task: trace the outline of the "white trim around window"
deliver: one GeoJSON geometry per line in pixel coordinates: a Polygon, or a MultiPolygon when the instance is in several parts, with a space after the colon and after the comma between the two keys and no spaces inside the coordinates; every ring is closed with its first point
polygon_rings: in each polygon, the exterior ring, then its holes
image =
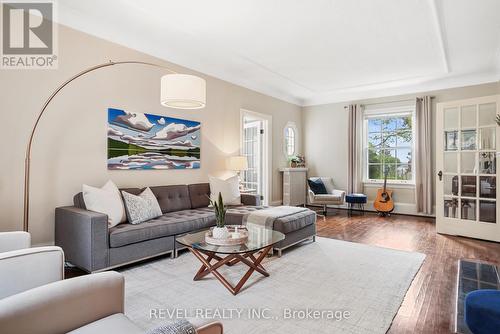
{"type": "MultiPolygon", "coordinates": [[[[363,167],[363,183],[375,185],[383,183],[383,177],[379,178],[369,178],[369,166],[375,169],[379,166],[382,173],[386,166],[385,158],[382,162],[369,162],[369,155],[370,152],[369,147],[368,138],[373,135],[368,128],[369,120],[389,118],[395,118],[399,116],[411,116],[411,130],[407,130],[411,133],[411,143],[399,144],[398,140],[388,144],[381,141],[382,145],[379,149],[384,149],[388,151],[394,152],[394,157],[398,159],[398,152],[411,152],[411,159],[408,166],[411,172],[411,179],[387,179],[388,184],[404,186],[414,186],[415,182],[415,165],[414,156],[415,144],[414,140],[415,136],[415,104],[410,105],[390,106],[378,106],[375,108],[365,108],[363,115],[363,138],[362,143],[363,147],[362,151],[363,167]]],[[[380,132],[374,131],[380,135],[381,140],[386,137],[383,134],[396,132],[398,128],[385,130],[381,127],[380,132]]],[[[399,163],[394,162],[394,173],[398,176],[398,170],[406,165],[403,161],[399,163]]],[[[388,164],[392,167],[393,163],[388,164]]]]}
{"type": "Polygon", "coordinates": [[[288,158],[295,156],[298,152],[298,135],[299,135],[296,123],[291,121],[288,121],[283,129],[283,152],[287,160],[288,158]]]}

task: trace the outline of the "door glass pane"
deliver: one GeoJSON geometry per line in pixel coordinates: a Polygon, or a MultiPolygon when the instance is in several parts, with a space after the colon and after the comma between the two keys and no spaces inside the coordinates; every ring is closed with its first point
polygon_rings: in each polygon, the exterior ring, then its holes
{"type": "Polygon", "coordinates": [[[476,220],[476,200],[468,199],[461,199],[461,219],[472,220],[476,220]]]}
{"type": "Polygon", "coordinates": [[[496,177],[494,176],[480,176],[480,197],[487,198],[496,198],[496,177]]]}
{"type": "Polygon", "coordinates": [[[482,174],[496,174],[496,156],[494,152],[480,152],[479,155],[479,173],[482,174]]]}
{"type": "Polygon", "coordinates": [[[444,194],[447,195],[451,195],[458,196],[458,176],[456,175],[446,175],[446,173],[443,177],[444,187],[444,194]]]}
{"type": "Polygon", "coordinates": [[[477,187],[476,186],[476,176],[461,176],[462,183],[461,186],[461,196],[470,197],[476,197],[477,192],[476,191],[477,187]]]}
{"type": "Polygon", "coordinates": [[[461,149],[464,150],[475,150],[476,148],[476,130],[465,130],[461,132],[461,149]]]}
{"type": "Polygon", "coordinates": [[[479,126],[495,125],[496,111],[496,103],[489,103],[487,104],[480,104],[479,107],[479,126]]]}
{"type": "Polygon", "coordinates": [[[492,201],[479,200],[479,219],[481,222],[496,223],[496,202],[492,201]]]}
{"type": "Polygon", "coordinates": [[[461,152],[461,173],[464,173],[473,174],[477,173],[476,158],[476,153],[474,152],[461,152]]]}
{"type": "Polygon", "coordinates": [[[457,159],[458,153],[456,152],[446,152],[444,155],[444,172],[452,173],[456,173],[457,171],[457,164],[458,166],[457,159]]]}
{"type": "Polygon", "coordinates": [[[496,128],[491,127],[493,128],[484,128],[480,129],[479,149],[482,150],[494,150],[496,146],[495,137],[496,128]]]}
{"type": "Polygon", "coordinates": [[[458,131],[445,131],[445,151],[454,151],[458,150],[458,131]]]}
{"type": "Polygon", "coordinates": [[[461,128],[475,128],[476,126],[476,107],[477,106],[474,105],[470,106],[462,106],[461,109],[461,128]]]}
{"type": "Polygon", "coordinates": [[[456,198],[445,198],[444,201],[444,217],[454,218],[458,218],[458,199],[456,198]]]}
{"type": "Polygon", "coordinates": [[[444,128],[447,129],[457,129],[458,127],[458,118],[459,114],[457,106],[452,108],[448,108],[444,109],[444,128]]]}

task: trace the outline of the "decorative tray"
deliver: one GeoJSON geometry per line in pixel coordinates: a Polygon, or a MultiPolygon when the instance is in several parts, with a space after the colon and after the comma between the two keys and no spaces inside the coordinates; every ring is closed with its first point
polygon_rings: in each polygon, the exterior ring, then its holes
{"type": "Polygon", "coordinates": [[[220,246],[230,246],[244,244],[248,239],[248,232],[245,226],[227,226],[229,233],[229,238],[216,238],[212,237],[212,230],[206,232],[205,237],[205,241],[209,244],[220,246]]]}

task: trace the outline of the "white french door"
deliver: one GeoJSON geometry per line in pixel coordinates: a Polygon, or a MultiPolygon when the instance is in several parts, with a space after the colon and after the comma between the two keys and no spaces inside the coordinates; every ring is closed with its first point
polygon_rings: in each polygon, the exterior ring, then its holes
{"type": "Polygon", "coordinates": [[[436,180],[436,225],[438,233],[464,236],[495,241],[500,241],[500,207],[497,197],[498,180],[497,175],[497,150],[500,146],[500,134],[496,119],[500,102],[500,95],[484,97],[438,104],[436,119],[436,169],[438,173],[436,180]]]}
{"type": "Polygon", "coordinates": [[[263,195],[263,154],[262,156],[263,148],[263,120],[255,120],[245,117],[243,127],[243,141],[242,154],[247,157],[248,163],[248,169],[242,173],[242,183],[245,189],[249,191],[255,191],[258,195],[263,195]]]}
{"type": "Polygon", "coordinates": [[[270,144],[272,120],[271,116],[246,110],[241,110],[241,154],[247,157],[248,163],[248,169],[241,174],[242,182],[244,189],[243,191],[253,193],[260,195],[264,205],[270,205],[271,187],[271,148],[270,144]]]}

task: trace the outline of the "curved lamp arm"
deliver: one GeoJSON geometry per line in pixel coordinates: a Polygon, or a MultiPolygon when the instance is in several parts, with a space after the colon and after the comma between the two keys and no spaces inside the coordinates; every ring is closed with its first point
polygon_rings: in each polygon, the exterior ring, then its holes
{"type": "Polygon", "coordinates": [[[111,61],[110,62],[97,65],[88,68],[74,75],[58,86],[54,92],[48,97],[40,111],[30,134],[26,150],[25,160],[24,183],[24,205],[23,228],[24,231],[28,231],[29,227],[29,212],[30,190],[30,171],[31,149],[36,129],[45,111],[50,103],[61,90],[73,81],[89,73],[102,68],[116,65],[133,64],[144,65],[151,66],[167,70],[172,73],[176,74],[176,72],[167,67],[158,64],[139,61],[119,61],[115,62],[111,61]]]}

